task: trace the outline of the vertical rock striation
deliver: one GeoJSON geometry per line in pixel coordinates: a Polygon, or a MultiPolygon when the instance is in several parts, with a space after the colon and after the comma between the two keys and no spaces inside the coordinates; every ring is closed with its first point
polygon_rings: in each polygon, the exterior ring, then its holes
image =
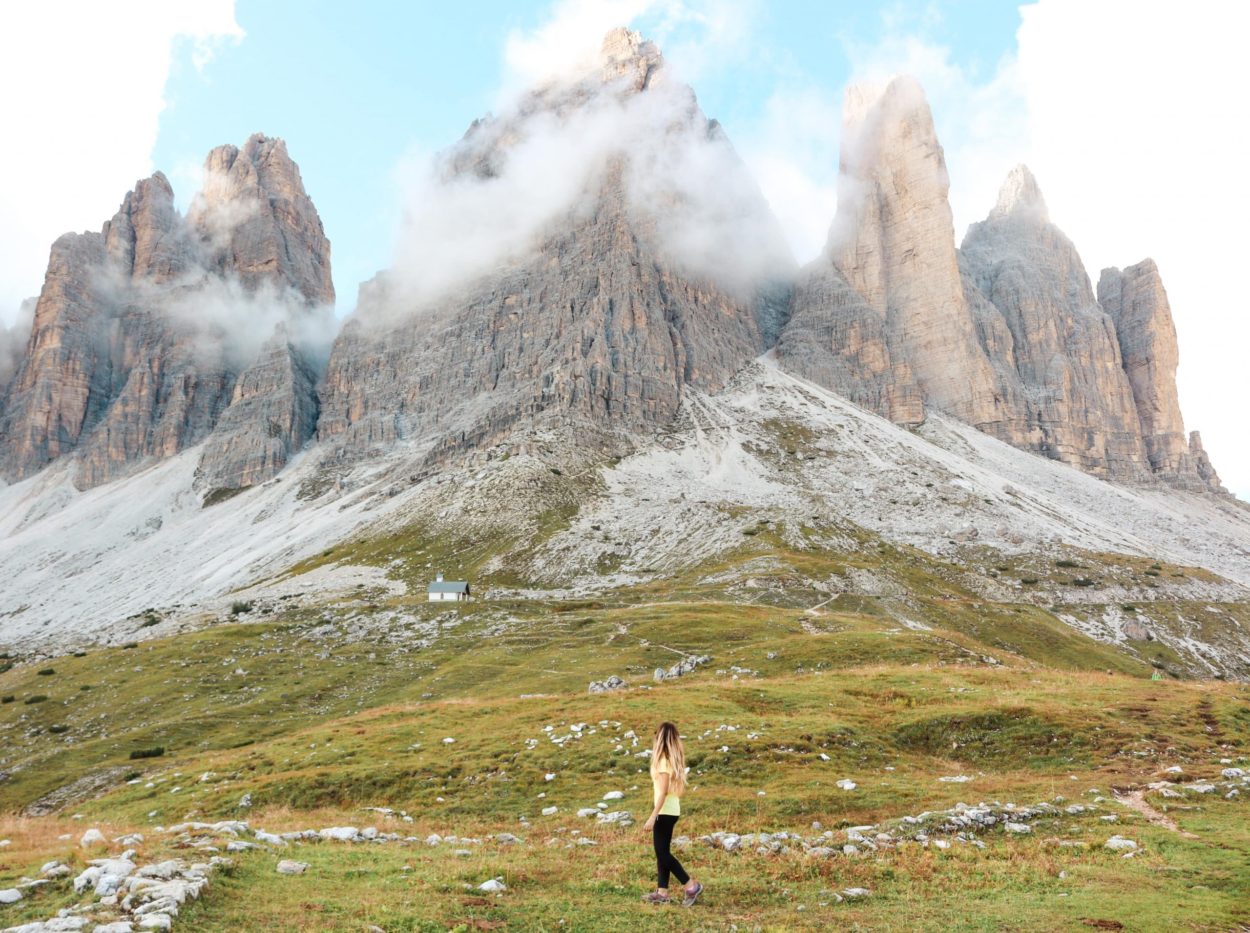
{"type": "MultiPolygon", "coordinates": [[[[236,487],[268,478],[311,433],[317,401],[305,360],[292,358],[290,369],[301,375],[287,382],[265,376],[275,365],[270,347],[256,360],[256,329],[290,324],[301,332],[333,300],[327,240],[282,142],[256,135],[241,150],[223,146],[208,157],[206,187],[187,220],[175,210],[171,185],[160,172],[138,183],[99,233],[66,234],[53,245],[44,286],[35,308],[30,337],[0,415],[0,475],[15,481],[70,453],[76,458],[75,482],[83,489],[126,474],[151,458],[168,457],[209,437],[232,400],[246,401],[253,412],[273,408],[272,422],[284,431],[279,445],[264,431],[243,433],[257,447],[250,458],[239,454],[238,418],[228,420],[231,456],[206,463],[202,472],[236,487]],[[247,389],[235,389],[242,373],[247,389]]],[[[283,339],[284,352],[299,356],[302,350],[283,339]]]]}
{"type": "Polygon", "coordinates": [[[1103,273],[1096,297],[1075,246],[1050,220],[1037,180],[1022,166],[1010,172],[987,219],[971,226],[958,252],[954,246],[946,168],[923,92],[911,79],[896,78],[879,94],[853,89],[848,93],[840,171],[838,211],[823,255],[799,274],[790,315],[775,352],[781,364],[900,424],[917,425],[928,407],[943,411],[1013,444],[1115,481],[1163,480],[1189,488],[1221,488],[1198,439],[1186,442],[1175,390],[1176,340],[1168,302],[1153,263],[1103,273]]]}
{"type": "Polygon", "coordinates": [[[1099,300],[1114,322],[1124,369],[1133,395],[1140,434],[1149,467],[1154,474],[1186,484],[1219,488],[1219,481],[1195,431],[1187,442],[1175,378],[1179,360],[1177,338],[1168,298],[1154,260],[1147,259],[1123,270],[1112,268],[1103,270],[1098,287],[1099,300]]]}
{"type": "Polygon", "coordinates": [[[735,267],[734,256],[722,254],[718,231],[725,234],[726,251],[745,241],[748,259],[768,258],[780,278],[793,273],[788,252],[767,206],[715,123],[702,116],[689,89],[669,81],[657,49],[629,31],[616,30],[606,38],[599,68],[579,81],[553,84],[524,97],[511,113],[475,122],[461,142],[444,157],[444,184],[475,191],[513,172],[512,159],[541,134],[553,135],[580,153],[570,170],[586,178],[580,190],[510,256],[437,296],[419,296],[406,282],[409,271],[399,267],[363,288],[356,315],[335,342],[324,382],[318,435],[349,456],[402,439],[423,439],[434,455],[489,442],[521,423],[586,425],[611,435],[651,429],[674,417],[686,385],[713,391],[766,348],[788,296],[776,300],[757,277],[717,276],[708,266],[735,267]],[[691,244],[684,222],[700,209],[699,193],[664,186],[673,164],[720,167],[714,182],[732,203],[732,217],[710,219],[708,240],[691,244]],[[611,134],[598,146],[582,142],[599,127],[631,125],[637,132],[611,134]]]}
{"type": "Polygon", "coordinates": [[[953,238],[953,221],[947,198],[950,178],[921,87],[909,78],[895,78],[879,94],[855,87],[848,91],[840,168],[838,211],[823,255],[805,271],[794,295],[792,319],[777,351],[781,361],[897,421],[913,424],[923,420],[922,402],[996,434],[1010,413],[1009,386],[1002,384],[978,340],[975,320],[964,291],[953,238]]]}
{"type": "Polygon", "coordinates": [[[1083,264],[1071,241],[1050,221],[1042,195],[1030,171],[1021,165],[1010,173],[987,220],[971,225],[960,250],[962,264],[976,293],[988,300],[981,329],[982,345],[1001,370],[1021,385],[1018,408],[1001,436],[1010,442],[1110,479],[1139,479],[1144,456],[1132,391],[1122,367],[1114,323],[1097,302],[1083,264]],[[1008,340],[990,335],[995,324],[1009,334],[1008,340]]]}

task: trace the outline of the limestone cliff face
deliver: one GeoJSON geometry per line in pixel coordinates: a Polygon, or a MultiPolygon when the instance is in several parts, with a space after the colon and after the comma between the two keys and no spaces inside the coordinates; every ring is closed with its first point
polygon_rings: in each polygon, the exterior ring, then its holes
{"type": "MultiPolygon", "coordinates": [[[[714,391],[764,349],[779,326],[787,296],[701,274],[671,248],[669,221],[690,207],[682,191],[662,191],[644,202],[635,197],[638,161],[711,150],[739,176],[719,178],[718,184],[754,188],[717,128],[700,113],[689,90],[667,83],[658,51],[635,34],[617,30],[605,42],[601,69],[578,82],[544,88],[522,100],[515,113],[477,122],[446,159],[449,184],[482,185],[510,171],[509,159],[537,127],[558,127],[594,106],[621,106],[621,120],[637,120],[638,133],[587,155],[585,188],[516,255],[434,300],[417,299],[404,288],[405,269],[385,273],[363,290],[357,312],[336,341],[324,382],[318,435],[351,456],[398,439],[426,439],[435,453],[489,442],[519,424],[574,423],[621,435],[662,425],[675,415],[686,385],[714,391]],[[647,119],[651,101],[666,122],[647,119]]],[[[780,234],[757,191],[747,208],[754,253],[786,253],[780,234]]]]}
{"type": "Polygon", "coordinates": [[[913,81],[899,77],[879,93],[848,91],[837,213],[824,254],[799,275],[788,320],[775,352],[781,366],[818,382],[900,424],[919,425],[926,407],[943,410],[1005,441],[1109,479],[1134,482],[1158,479],[1188,487],[1220,489],[1199,441],[1186,443],[1175,389],[1176,341],[1167,300],[1153,263],[1105,272],[1096,297],[1075,246],[1050,220],[1038,183],[1024,166],[1011,172],[986,220],[972,225],[959,251],[955,251],[946,170],[924,94],[913,81]]]}
{"type": "Polygon", "coordinates": [[[853,87],[847,94],[840,172],[838,210],[824,255],[806,272],[795,293],[792,320],[777,354],[783,363],[869,404],[877,412],[906,424],[923,420],[921,401],[996,434],[1011,413],[1010,386],[1002,384],[978,340],[974,315],[965,294],[954,243],[947,170],[924,94],[914,80],[896,77],[880,94],[853,87]],[[833,358],[817,365],[817,346],[833,358]]]}
{"type": "Polygon", "coordinates": [[[1157,475],[1187,483],[1219,488],[1219,482],[1196,433],[1187,442],[1175,379],[1179,356],[1176,333],[1169,302],[1156,263],[1148,259],[1122,270],[1114,268],[1102,270],[1098,288],[1099,301],[1114,321],[1123,363],[1135,402],[1140,433],[1150,469],[1157,475]]]}
{"type": "MultiPolygon", "coordinates": [[[[253,361],[239,356],[249,342],[230,325],[256,325],[253,305],[263,292],[266,306],[299,319],[316,313],[313,303],[334,296],[329,281],[329,246],[282,143],[255,135],[241,152],[225,146],[209,157],[209,187],[189,222],[176,212],[169,182],[160,173],[138,183],[100,233],[68,234],[55,242],[27,344],[0,416],[0,471],[10,481],[22,478],[67,455],[76,459],[75,482],[83,489],[125,474],[150,459],[169,456],[206,439],[235,395],[235,382],[253,361]]],[[[287,451],[302,444],[311,432],[308,418],[277,418],[276,423],[292,425],[282,445],[287,451]]],[[[249,467],[226,479],[234,486],[257,480],[264,471],[249,467]]],[[[303,379],[301,411],[316,405],[313,387],[303,379]]],[[[275,470],[285,457],[254,454],[275,470]]],[[[275,387],[274,408],[286,405],[285,391],[275,387]]],[[[257,447],[271,448],[270,439],[256,437],[257,447]]],[[[216,473],[230,473],[219,464],[210,464],[216,473]]]]}
{"type": "Polygon", "coordinates": [[[331,276],[330,245],[315,207],[305,191],[298,168],[288,155],[284,141],[257,134],[250,137],[241,150],[229,144],[212,150],[205,161],[205,184],[189,210],[188,220],[202,241],[206,269],[235,276],[252,290],[266,283],[298,291],[311,306],[333,305],[335,296],[331,276]]]}
{"type": "Polygon", "coordinates": [[[228,404],[208,438],[197,475],[197,485],[208,491],[237,489],[260,484],[276,475],[315,432],[318,413],[316,389],[317,374],[304,349],[291,342],[283,326],[262,348],[260,355],[235,381],[228,404]]]}
{"type": "Polygon", "coordinates": [[[972,225],[963,242],[959,256],[973,288],[989,303],[981,317],[981,342],[1001,372],[1021,386],[1018,409],[1001,434],[1006,441],[1116,480],[1141,478],[1144,456],[1133,395],[1121,363],[1115,324],[1098,304],[1083,265],[1071,241],[1051,223],[1040,190],[1028,169],[1022,166],[1012,171],[1001,189],[998,202],[986,220],[972,225]],[[1009,340],[993,330],[1005,327],[1009,340]]]}

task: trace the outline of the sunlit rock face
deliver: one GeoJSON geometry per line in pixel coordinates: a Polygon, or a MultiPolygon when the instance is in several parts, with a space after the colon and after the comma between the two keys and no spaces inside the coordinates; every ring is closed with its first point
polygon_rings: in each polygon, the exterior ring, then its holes
{"type": "Polygon", "coordinates": [[[1220,489],[1219,480],[1203,448],[1198,432],[1192,432],[1187,441],[1180,407],[1175,376],[1179,358],[1176,332],[1168,299],[1159,271],[1153,260],[1147,259],[1124,269],[1111,268],[1103,270],[1098,287],[1099,300],[1114,322],[1123,364],[1135,403],[1141,437],[1149,467],[1156,475],[1188,485],[1220,489]]]}
{"type": "Polygon", "coordinates": [[[782,339],[778,355],[803,373],[901,423],[920,423],[925,403],[993,433],[1012,415],[1011,386],[1003,384],[978,340],[976,322],[964,290],[955,247],[946,164],[923,92],[914,80],[898,77],[882,90],[852,88],[847,95],[840,166],[839,205],[824,253],[804,274],[795,292],[791,329],[782,339]],[[820,363],[815,344],[832,357],[820,363]]]}
{"type": "Polygon", "coordinates": [[[1176,342],[1167,300],[1153,263],[1104,272],[1096,295],[1074,245],[1051,221],[1036,178],[1023,165],[1010,172],[987,219],[971,226],[959,250],[955,250],[945,165],[924,94],[913,80],[897,77],[882,90],[852,89],[847,96],[837,211],[823,255],[799,273],[788,321],[774,353],[783,367],[819,383],[902,425],[922,423],[926,408],[947,412],[1005,441],[1111,480],[1137,482],[1160,480],[1192,488],[1221,488],[1208,460],[1186,441],[1175,390],[1176,342]]]}

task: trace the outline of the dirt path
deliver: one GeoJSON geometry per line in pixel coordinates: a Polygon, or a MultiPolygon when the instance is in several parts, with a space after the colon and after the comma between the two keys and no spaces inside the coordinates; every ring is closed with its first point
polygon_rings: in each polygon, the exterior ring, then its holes
{"type": "Polygon", "coordinates": [[[1188,839],[1199,839],[1197,835],[1181,829],[1176,822],[1147,803],[1144,798],[1145,789],[1119,790],[1112,789],[1117,801],[1142,815],[1151,823],[1168,829],[1188,839]]]}

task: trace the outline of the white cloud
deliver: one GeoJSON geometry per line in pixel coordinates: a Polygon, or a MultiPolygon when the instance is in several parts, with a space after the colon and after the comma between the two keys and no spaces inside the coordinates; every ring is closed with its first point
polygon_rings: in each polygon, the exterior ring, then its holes
{"type": "Polygon", "coordinates": [[[195,67],[204,67],[218,42],[239,40],[243,34],[234,17],[233,0],[135,0],[123,5],[84,0],[14,4],[5,10],[0,36],[0,121],[7,141],[0,149],[0,219],[0,323],[13,320],[22,299],[38,293],[52,240],[65,232],[96,228],[112,214],[133,182],[153,171],[150,155],[157,135],[164,90],[175,51],[187,47],[195,67]]]}

